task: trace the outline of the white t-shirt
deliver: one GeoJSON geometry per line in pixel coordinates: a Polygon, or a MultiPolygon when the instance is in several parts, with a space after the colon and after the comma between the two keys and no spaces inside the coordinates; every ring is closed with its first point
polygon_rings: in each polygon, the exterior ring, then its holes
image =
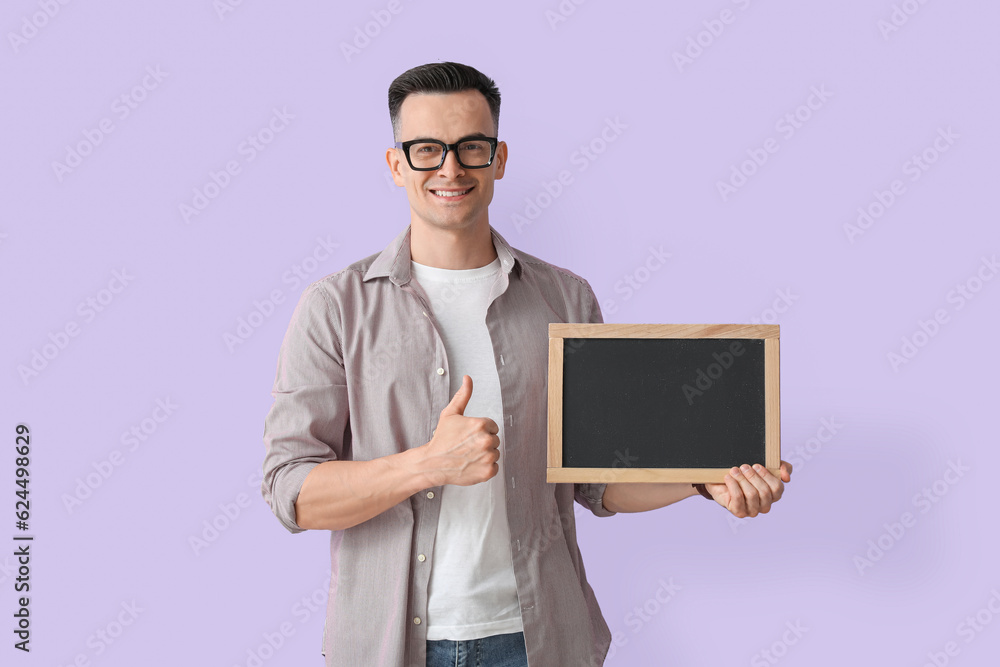
{"type": "Polygon", "coordinates": [[[435,319],[443,337],[450,370],[450,397],[460,389],[463,374],[473,379],[473,393],[463,414],[470,417],[488,417],[498,424],[500,443],[500,472],[488,481],[470,486],[446,485],[442,487],[440,512],[429,581],[427,621],[427,640],[469,640],[494,635],[523,631],[512,562],[504,483],[504,434],[500,385],[490,336],[485,321],[491,287],[499,277],[500,258],[483,267],[464,270],[447,270],[411,262],[412,275],[428,295],[435,319]]]}

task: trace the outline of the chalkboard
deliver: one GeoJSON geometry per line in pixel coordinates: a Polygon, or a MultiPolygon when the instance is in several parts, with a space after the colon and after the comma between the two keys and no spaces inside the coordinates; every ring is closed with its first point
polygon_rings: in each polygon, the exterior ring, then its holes
{"type": "Polygon", "coordinates": [[[780,435],[778,371],[778,326],[770,325],[554,324],[549,325],[549,440],[547,478],[549,482],[719,482],[733,465],[761,463],[777,474],[780,461],[780,435]]]}

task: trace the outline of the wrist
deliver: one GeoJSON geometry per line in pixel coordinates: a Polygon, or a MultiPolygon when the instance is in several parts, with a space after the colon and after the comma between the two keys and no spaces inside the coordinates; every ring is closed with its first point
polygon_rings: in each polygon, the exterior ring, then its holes
{"type": "Polygon", "coordinates": [[[409,495],[420,492],[427,488],[434,486],[425,469],[424,446],[406,450],[390,457],[392,467],[403,476],[403,485],[409,495]]]}

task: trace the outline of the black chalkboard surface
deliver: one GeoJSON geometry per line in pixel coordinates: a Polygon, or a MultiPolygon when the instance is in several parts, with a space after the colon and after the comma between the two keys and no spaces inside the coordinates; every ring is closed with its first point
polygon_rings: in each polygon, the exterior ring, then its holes
{"type": "Polygon", "coordinates": [[[608,481],[719,481],[733,465],[761,463],[776,473],[780,460],[778,405],[778,327],[745,325],[680,325],[550,324],[548,480],[581,482],[608,481]]]}

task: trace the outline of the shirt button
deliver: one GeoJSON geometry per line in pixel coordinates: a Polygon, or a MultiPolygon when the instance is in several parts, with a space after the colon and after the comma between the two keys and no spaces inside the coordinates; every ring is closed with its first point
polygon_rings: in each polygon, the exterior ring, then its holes
{"type": "Polygon", "coordinates": [[[429,491],[426,493],[426,497],[429,499],[433,499],[435,495],[433,491],[429,491]]]}
{"type": "Polygon", "coordinates": [[[443,375],[445,371],[444,370],[444,369],[439,367],[436,372],[437,372],[438,375],[443,375]]]}
{"type": "Polygon", "coordinates": [[[419,554],[417,557],[418,561],[423,562],[426,560],[426,556],[423,554],[419,554]]]}
{"type": "Polygon", "coordinates": [[[414,617],[413,622],[414,624],[418,625],[422,622],[421,621],[420,617],[414,617]]]}

